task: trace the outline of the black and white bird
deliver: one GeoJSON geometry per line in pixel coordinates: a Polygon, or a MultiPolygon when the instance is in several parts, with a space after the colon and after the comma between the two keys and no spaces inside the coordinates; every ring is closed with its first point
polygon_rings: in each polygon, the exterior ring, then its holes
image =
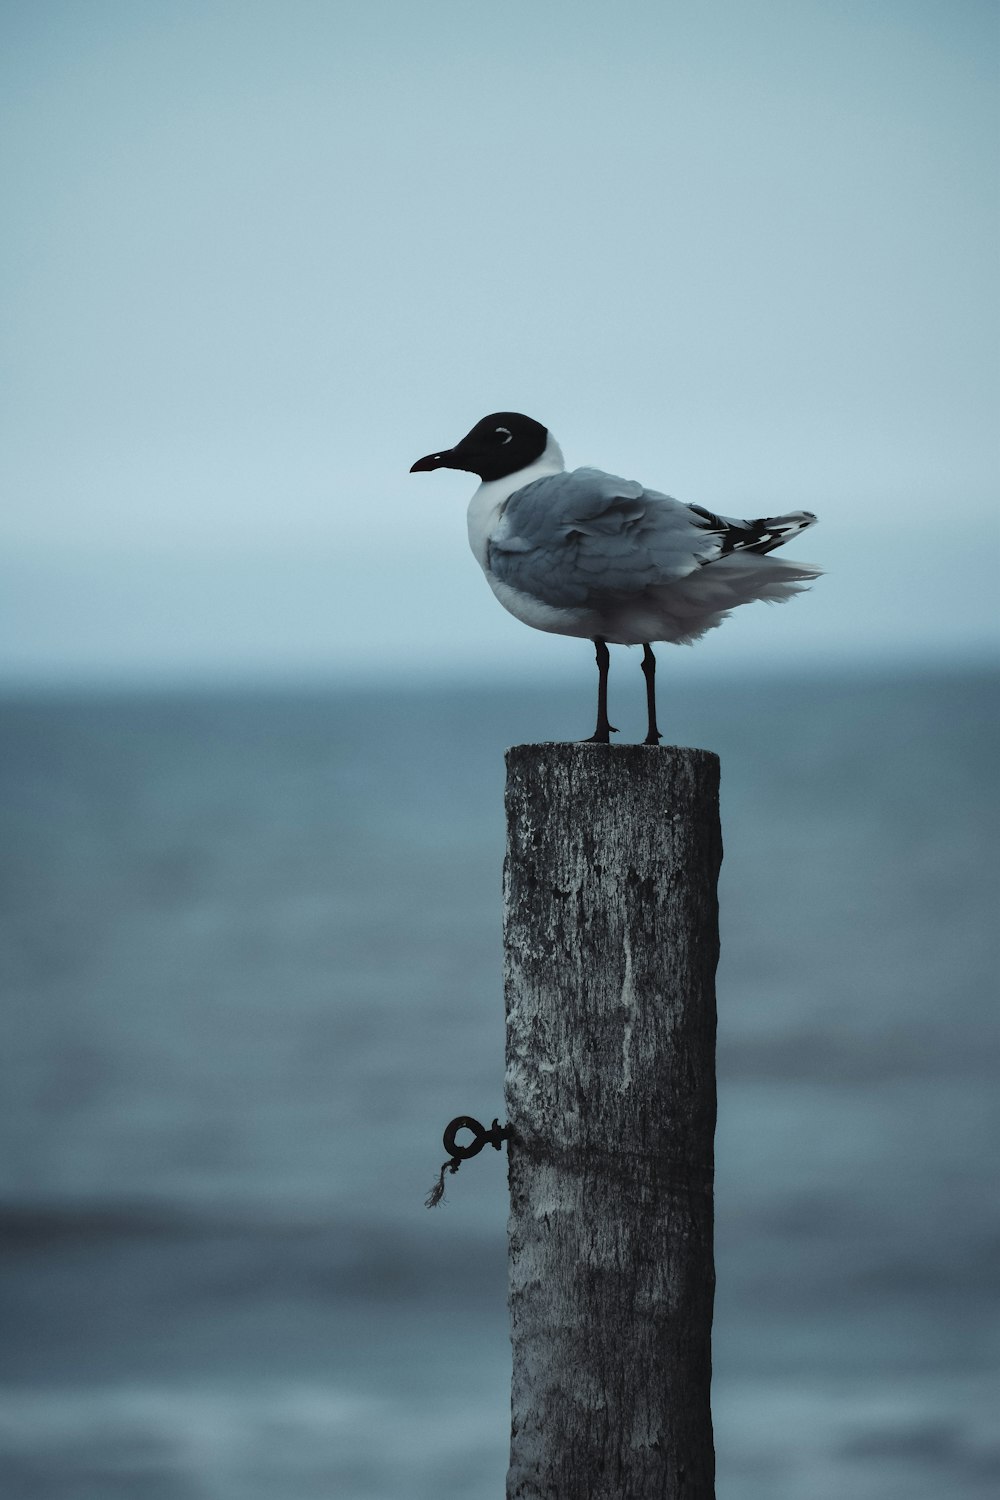
{"type": "Polygon", "coordinates": [[[654,642],[691,643],[722,622],[733,607],[757,600],[780,603],[798,592],[822,571],[815,566],[773,556],[773,551],[817,520],[806,510],[752,521],[730,518],[590,467],[567,472],[559,445],[544,425],[520,413],[501,412],[482,418],[455,447],[419,458],[410,472],[452,468],[476,474],[482,480],[468,507],[470,546],[499,602],[522,622],[543,631],[590,639],[595,643],[599,678],[597,725],[591,741],[607,744],[615,731],[607,716],[608,644],[642,645],[648,716],[647,744],[656,745],[661,737],[656,724],[654,642]]]}

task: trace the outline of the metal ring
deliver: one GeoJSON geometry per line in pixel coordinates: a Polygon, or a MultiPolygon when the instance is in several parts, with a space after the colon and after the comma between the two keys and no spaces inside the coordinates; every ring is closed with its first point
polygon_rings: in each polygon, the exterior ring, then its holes
{"type": "Polygon", "coordinates": [[[490,1133],[478,1120],[468,1116],[458,1116],[446,1126],[443,1136],[444,1148],[450,1157],[466,1160],[478,1154],[487,1143],[490,1133]],[[471,1144],[463,1146],[457,1145],[456,1136],[460,1130],[469,1130],[475,1138],[471,1144]]]}

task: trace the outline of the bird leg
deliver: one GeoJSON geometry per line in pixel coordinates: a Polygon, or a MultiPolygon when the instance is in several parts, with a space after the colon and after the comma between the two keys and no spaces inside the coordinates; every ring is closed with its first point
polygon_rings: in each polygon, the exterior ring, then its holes
{"type": "Polygon", "coordinates": [[[594,735],[584,743],[593,743],[610,744],[610,734],[618,731],[610,725],[607,712],[607,688],[610,659],[610,655],[605,639],[597,637],[594,641],[596,650],[596,658],[599,674],[598,703],[597,723],[594,735]]]}
{"type": "Polygon", "coordinates": [[[655,699],[655,677],[656,667],[655,658],[648,643],[643,643],[643,658],[641,666],[646,682],[647,709],[648,719],[648,730],[646,738],[643,743],[649,745],[657,745],[662,737],[657,728],[656,722],[655,699]]]}

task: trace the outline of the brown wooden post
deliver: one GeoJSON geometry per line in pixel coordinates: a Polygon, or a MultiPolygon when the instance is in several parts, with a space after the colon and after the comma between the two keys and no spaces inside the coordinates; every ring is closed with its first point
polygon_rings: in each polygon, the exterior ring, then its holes
{"type": "Polygon", "coordinates": [[[721,858],[717,757],[705,751],[663,747],[546,744],[517,746],[507,752],[507,856],[505,867],[506,1100],[511,1204],[509,1235],[513,1377],[510,1500],[713,1500],[714,1458],[710,1402],[713,1259],[713,1142],[716,1111],[714,978],[718,955],[717,879],[721,858]]]}

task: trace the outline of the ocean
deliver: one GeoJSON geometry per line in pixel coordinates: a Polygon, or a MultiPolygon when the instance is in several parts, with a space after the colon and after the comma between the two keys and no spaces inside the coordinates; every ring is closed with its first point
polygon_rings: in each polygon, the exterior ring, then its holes
{"type": "MultiPolygon", "coordinates": [[[[495,1500],[503,1495],[509,1427],[504,1155],[488,1150],[448,1179],[447,1203],[429,1212],[423,1202],[442,1162],[441,1129],[456,1114],[504,1118],[500,908],[505,745],[588,734],[592,703],[575,689],[505,686],[8,694],[1,703],[3,1047],[0,1051],[0,1493],[8,1500],[495,1500]]],[[[721,1500],[985,1500],[999,1488],[996,906],[998,678],[972,670],[717,682],[661,690],[667,738],[720,753],[723,791],[714,1414],[721,1500]]]]}

